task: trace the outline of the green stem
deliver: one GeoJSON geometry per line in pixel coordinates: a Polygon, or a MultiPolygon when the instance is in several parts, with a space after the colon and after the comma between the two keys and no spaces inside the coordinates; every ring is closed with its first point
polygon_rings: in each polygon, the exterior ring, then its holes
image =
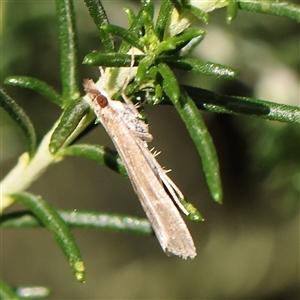
{"type": "MultiPolygon", "coordinates": [[[[16,201],[10,197],[9,194],[23,192],[37,179],[44,173],[48,166],[61,160],[63,156],[59,155],[54,155],[50,153],[49,148],[49,144],[54,131],[57,126],[58,121],[49,132],[45,136],[41,142],[33,158],[30,161],[28,153],[25,153],[21,155],[17,164],[11,171],[2,181],[0,184],[1,199],[0,216],[3,212],[3,211],[13,204],[16,201]]],[[[85,129],[90,123],[93,119],[88,115],[81,120],[76,128],[66,141],[63,147],[66,147],[72,143],[85,129]]]]}
{"type": "MultiPolygon", "coordinates": [[[[21,155],[16,166],[12,169],[8,175],[4,178],[0,184],[0,189],[2,197],[1,201],[0,214],[15,202],[14,199],[9,196],[9,194],[21,192],[25,190],[38,178],[43,174],[47,167],[58,160],[57,157],[51,154],[48,149],[49,142],[52,135],[53,128],[43,139],[34,157],[30,160],[27,152],[21,155]]],[[[57,126],[55,124],[54,128],[57,126]]]]}

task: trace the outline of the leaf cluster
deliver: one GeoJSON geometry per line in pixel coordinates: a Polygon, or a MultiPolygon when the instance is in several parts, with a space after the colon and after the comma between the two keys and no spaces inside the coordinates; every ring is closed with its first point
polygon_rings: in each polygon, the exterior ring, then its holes
{"type": "MultiPolygon", "coordinates": [[[[137,15],[129,8],[125,9],[129,25],[127,29],[110,24],[103,5],[99,0],[84,0],[85,4],[94,23],[105,52],[90,52],[84,58],[82,63],[92,67],[105,67],[116,74],[127,71],[134,57],[134,73],[130,82],[126,89],[126,94],[135,100],[140,99],[151,105],[163,104],[174,105],[189,133],[202,160],[203,168],[212,197],[218,203],[222,203],[222,191],[218,160],[213,143],[199,110],[221,113],[245,115],[296,124],[300,124],[300,112],[299,108],[251,98],[225,96],[204,89],[181,85],[174,74],[174,69],[192,72],[199,75],[230,79],[237,78],[238,72],[230,67],[189,57],[191,52],[205,37],[205,31],[200,28],[190,28],[193,21],[198,19],[205,23],[209,22],[209,12],[225,6],[227,10],[226,20],[230,24],[235,18],[239,9],[260,13],[281,16],[300,21],[300,5],[274,1],[260,1],[214,0],[207,6],[192,1],[176,0],[163,0],[158,11],[158,17],[154,19],[154,1],[142,1],[141,7],[137,15]],[[121,39],[120,45],[116,47],[115,36],[121,39]]],[[[110,215],[98,212],[78,212],[57,210],[42,198],[26,191],[33,181],[40,176],[47,167],[67,156],[81,156],[105,165],[126,177],[126,171],[116,151],[100,145],[84,144],[78,143],[78,139],[88,131],[95,127],[94,121],[95,117],[80,90],[77,32],[75,24],[76,19],[72,0],[56,0],[57,18],[59,30],[62,94],[58,93],[50,85],[36,78],[21,76],[11,76],[5,79],[5,84],[31,89],[62,108],[62,114],[53,129],[38,143],[34,126],[22,107],[2,89],[0,89],[0,104],[15,122],[23,134],[27,151],[19,160],[18,164],[3,180],[1,184],[2,196],[2,212],[16,201],[27,207],[29,211],[5,214],[0,218],[1,228],[12,228],[44,226],[53,234],[68,260],[78,281],[84,282],[84,267],[79,249],[70,231],[70,227],[88,228],[92,227],[133,232],[152,235],[150,224],[145,220],[130,216],[110,215]]],[[[114,99],[120,99],[122,83],[112,82],[113,87],[108,83],[107,89],[114,99]]],[[[1,298],[17,297],[9,287],[1,283],[1,298]]]]}

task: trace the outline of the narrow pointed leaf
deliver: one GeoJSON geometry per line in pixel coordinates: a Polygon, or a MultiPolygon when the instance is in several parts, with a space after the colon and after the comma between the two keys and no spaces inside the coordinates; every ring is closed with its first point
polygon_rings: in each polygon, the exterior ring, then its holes
{"type": "Polygon", "coordinates": [[[180,94],[180,89],[176,78],[174,74],[167,64],[161,63],[159,64],[158,64],[157,68],[163,79],[163,89],[166,94],[171,100],[173,103],[178,102],[178,101],[180,94]]]}
{"type": "Polygon", "coordinates": [[[61,95],[57,92],[55,91],[53,87],[50,86],[46,83],[45,82],[35,78],[26,76],[10,76],[5,79],[4,83],[7,84],[31,89],[39,93],[43,96],[48,99],[52,102],[60,106],[64,105],[63,104],[63,99],[61,95]]]}
{"type": "Polygon", "coordinates": [[[118,36],[129,44],[141,50],[142,52],[144,49],[144,47],[140,42],[138,38],[135,34],[130,31],[118,26],[114,25],[106,24],[108,25],[103,25],[101,28],[105,31],[113,34],[118,36]]]}
{"type": "Polygon", "coordinates": [[[52,154],[56,153],[61,147],[76,128],[81,119],[86,115],[89,110],[89,106],[87,102],[82,98],[78,98],[69,105],[63,113],[59,123],[54,131],[49,145],[49,149],[52,154]]]}
{"type": "Polygon", "coordinates": [[[129,25],[131,26],[136,20],[136,17],[132,9],[127,7],[125,9],[124,7],[124,12],[126,13],[129,25]]]}
{"type": "Polygon", "coordinates": [[[156,40],[158,40],[155,34],[155,32],[153,20],[153,16],[149,15],[150,14],[146,11],[143,11],[142,16],[141,14],[143,21],[143,28],[145,32],[145,34],[143,38],[147,38],[145,39],[149,41],[147,41],[146,44],[153,44],[153,38],[156,40]]]}
{"type": "Polygon", "coordinates": [[[199,44],[203,39],[204,37],[200,36],[193,39],[180,50],[179,55],[181,57],[185,57],[190,56],[193,51],[199,44]]]}
{"type": "MultiPolygon", "coordinates": [[[[148,219],[135,217],[134,216],[115,214],[110,214],[101,212],[73,210],[56,210],[65,223],[72,228],[91,228],[126,232],[147,235],[153,235],[153,231],[150,223],[148,219]]],[[[4,229],[23,228],[34,228],[44,226],[37,217],[29,211],[19,211],[10,213],[0,216],[0,228],[4,229]]]]}
{"type": "MultiPolygon", "coordinates": [[[[139,11],[134,22],[133,22],[128,30],[130,33],[138,39],[140,35],[140,31],[144,25],[143,22],[143,14],[146,10],[150,15],[153,15],[154,11],[152,0],[149,1],[143,1],[139,11]]],[[[127,53],[132,46],[133,45],[124,40],[121,44],[120,48],[119,49],[119,53],[127,53]]]]}
{"type": "Polygon", "coordinates": [[[103,44],[106,53],[107,52],[115,52],[115,48],[113,36],[109,32],[102,30],[102,26],[109,23],[105,10],[100,0],[84,0],[85,3],[98,31],[98,33],[103,44]]]}
{"type": "Polygon", "coordinates": [[[164,58],[160,58],[170,66],[176,68],[184,70],[192,71],[196,73],[208,76],[212,76],[226,78],[233,79],[238,77],[238,72],[234,69],[233,68],[218,64],[202,61],[197,59],[189,58],[176,58],[162,57],[164,58]]]}
{"type": "Polygon", "coordinates": [[[26,192],[22,193],[18,193],[9,195],[17,201],[21,203],[32,211],[36,217],[40,220],[45,227],[54,234],[56,240],[59,245],[67,258],[69,263],[73,270],[76,279],[80,282],[84,282],[85,278],[85,273],[84,266],[79,249],[76,244],[72,234],[68,226],[62,219],[55,209],[40,197],[26,192]]]}
{"type": "MultiPolygon", "coordinates": [[[[83,64],[85,64],[91,66],[95,66],[100,67],[98,66],[107,67],[129,67],[131,63],[132,59],[132,56],[127,54],[115,53],[114,53],[93,52],[86,55],[83,60],[83,64]]],[[[142,55],[135,55],[134,63],[135,66],[139,64],[139,62],[146,56],[142,55]]]]}
{"type": "Polygon", "coordinates": [[[214,200],[219,203],[222,203],[222,189],[221,182],[218,159],[214,145],[212,139],[202,118],[195,104],[192,100],[187,94],[183,89],[182,89],[180,99],[176,102],[171,100],[173,104],[179,113],[187,128],[191,137],[195,144],[202,161],[202,164],[206,179],[210,192],[214,200]]]}
{"type": "Polygon", "coordinates": [[[63,93],[63,97],[65,101],[70,101],[78,98],[80,94],[78,82],[79,82],[78,73],[78,55],[77,51],[78,47],[77,42],[77,33],[75,27],[75,14],[73,5],[73,1],[69,0],[56,0],[56,6],[59,28],[60,57],[61,61],[61,76],[63,93]]]}
{"type": "Polygon", "coordinates": [[[203,21],[206,24],[210,23],[209,22],[209,17],[208,13],[192,5],[188,5],[187,7],[191,12],[191,13],[199,19],[203,21]]]}
{"type": "Polygon", "coordinates": [[[81,211],[77,210],[76,212],[65,211],[61,210],[60,213],[62,217],[67,221],[70,226],[78,228],[93,228],[106,229],[116,231],[121,231],[139,234],[148,235],[154,235],[151,225],[148,219],[144,218],[138,218],[133,216],[127,215],[113,214],[101,213],[92,211],[81,211]]]}
{"type": "Polygon", "coordinates": [[[191,98],[192,97],[199,109],[206,110],[211,112],[232,114],[261,117],[269,120],[273,120],[283,122],[292,123],[300,125],[300,108],[298,107],[261,100],[253,98],[230,96],[218,94],[204,89],[188,86],[184,86],[185,89],[191,98]]]}
{"type": "Polygon", "coordinates": [[[135,81],[137,85],[141,84],[141,83],[144,78],[146,74],[146,73],[152,64],[154,60],[154,57],[149,55],[150,56],[145,56],[139,63],[135,79],[135,81]]]}
{"type": "Polygon", "coordinates": [[[170,16],[173,6],[172,1],[170,0],[163,0],[160,6],[160,8],[157,19],[155,28],[156,34],[160,41],[162,40],[164,35],[164,31],[167,25],[168,20],[170,16]]]}
{"type": "Polygon", "coordinates": [[[284,17],[295,20],[295,21],[300,22],[300,5],[295,3],[290,3],[286,1],[272,1],[250,0],[252,1],[246,0],[238,0],[239,8],[245,10],[253,12],[260,13],[282,17],[284,17]]]}
{"type": "Polygon", "coordinates": [[[161,53],[173,50],[180,50],[180,48],[184,47],[187,43],[191,41],[192,39],[200,37],[203,39],[205,35],[205,31],[201,29],[188,29],[175,36],[173,36],[162,42],[161,42],[155,50],[155,55],[160,55],[161,53]]]}
{"type": "Polygon", "coordinates": [[[236,18],[238,11],[238,4],[237,0],[229,0],[228,3],[227,10],[227,14],[226,18],[227,20],[227,24],[231,24],[234,19],[236,18]]]}
{"type": "Polygon", "coordinates": [[[154,4],[154,0],[143,0],[145,7],[145,9],[143,9],[143,13],[145,12],[149,15],[152,20],[153,20],[154,16],[155,8],[154,4]]]}
{"type": "Polygon", "coordinates": [[[60,155],[75,156],[85,157],[106,166],[115,171],[119,173],[123,176],[128,178],[126,170],[123,163],[118,154],[117,151],[110,149],[110,148],[98,145],[86,144],[75,144],[63,149],[59,153],[60,155]]]}
{"type": "MultiPolygon", "coordinates": [[[[148,103],[152,105],[156,105],[163,101],[166,97],[162,87],[161,76],[156,65],[153,65],[148,69],[147,76],[149,76],[149,83],[151,83],[151,77],[154,83],[156,84],[151,87],[150,84],[147,88],[147,92],[139,90],[137,94],[135,95],[139,97],[139,103],[147,102],[148,103]]],[[[127,88],[126,91],[127,93],[127,88]]]]}
{"type": "Polygon", "coordinates": [[[20,129],[25,139],[26,147],[30,157],[32,158],[35,152],[36,148],[36,136],[33,124],[22,108],[9,96],[1,89],[0,90],[0,105],[10,116],[20,129]]]}

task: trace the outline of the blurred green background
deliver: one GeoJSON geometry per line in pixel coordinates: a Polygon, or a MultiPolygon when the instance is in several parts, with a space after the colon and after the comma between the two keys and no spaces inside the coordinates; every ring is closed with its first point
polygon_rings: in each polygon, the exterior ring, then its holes
{"type": "MultiPolygon", "coordinates": [[[[52,235],[44,229],[1,230],[1,278],[11,286],[28,285],[47,285],[52,289],[51,299],[294,299],[299,298],[299,194],[300,182],[299,163],[300,153],[299,126],[253,118],[202,113],[213,137],[220,161],[224,192],[224,203],[221,207],[213,202],[207,189],[198,154],[182,122],[173,107],[159,106],[154,107],[146,106],[151,132],[155,138],[151,145],[162,151],[158,158],[161,164],[172,169],[171,176],[187,197],[201,212],[206,220],[202,223],[187,222],[196,243],[198,255],[194,260],[184,261],[176,257],[166,257],[155,238],[95,230],[73,230],[74,235],[80,247],[86,267],[86,284],[76,282],[65,258],[56,244],[52,235]]],[[[240,11],[232,26],[225,25],[226,10],[212,12],[210,25],[197,24],[207,31],[207,36],[193,53],[198,58],[235,67],[240,73],[239,80],[232,81],[179,73],[180,82],[232,95],[239,95],[299,106],[299,24],[290,20],[240,11]]],[[[20,75],[36,77],[61,90],[60,81],[58,33],[54,1],[1,1],[1,85],[7,76],[20,75]]],[[[102,166],[83,158],[68,158],[48,169],[28,190],[40,195],[56,208],[91,210],[145,216],[129,181],[102,166]]],[[[34,123],[40,139],[60,116],[60,109],[33,91],[5,85],[6,91],[24,108],[34,123]]],[[[16,163],[19,155],[25,150],[22,138],[9,117],[1,109],[0,113],[1,155],[1,179],[16,163]]],[[[79,53],[80,61],[89,52],[102,49],[95,27],[82,1],[75,1],[79,39],[79,53]]],[[[127,27],[127,22],[122,7],[128,6],[138,12],[139,1],[103,1],[111,23],[127,27]]],[[[112,146],[110,139],[100,126],[80,141],[112,146]]],[[[98,69],[81,65],[80,80],[88,77],[97,79],[98,69]]],[[[22,208],[16,204],[10,211],[22,208]]]]}

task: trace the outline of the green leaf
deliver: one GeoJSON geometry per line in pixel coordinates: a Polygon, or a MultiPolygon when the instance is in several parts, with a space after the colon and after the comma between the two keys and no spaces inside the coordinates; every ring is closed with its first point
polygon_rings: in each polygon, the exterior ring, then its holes
{"type": "Polygon", "coordinates": [[[56,0],[56,7],[58,20],[59,30],[60,53],[61,67],[61,76],[63,93],[63,97],[66,102],[71,101],[79,97],[80,95],[78,83],[79,82],[78,67],[78,56],[77,51],[78,47],[77,42],[77,35],[75,27],[75,14],[73,5],[73,1],[69,0],[56,0]]]}
{"type": "Polygon", "coordinates": [[[111,214],[95,212],[87,211],[81,211],[77,210],[76,212],[65,211],[61,211],[62,216],[72,227],[89,228],[98,228],[111,230],[116,231],[121,231],[140,234],[147,235],[152,235],[154,234],[150,223],[148,219],[143,218],[139,218],[132,216],[127,215],[111,214]]]}
{"type": "Polygon", "coordinates": [[[206,24],[210,23],[209,22],[209,17],[208,13],[192,5],[187,5],[189,6],[186,6],[194,16],[195,16],[199,19],[201,20],[206,24]]]}
{"type": "Polygon", "coordinates": [[[0,228],[4,229],[8,229],[31,228],[39,227],[43,226],[42,222],[30,211],[26,210],[27,211],[20,211],[12,212],[0,215],[0,228]]]}
{"type": "Polygon", "coordinates": [[[245,10],[253,12],[284,17],[300,22],[300,5],[298,4],[286,2],[265,0],[266,1],[256,0],[240,0],[238,1],[239,7],[239,8],[245,10]]]}
{"type": "Polygon", "coordinates": [[[98,145],[86,144],[76,144],[70,146],[63,149],[58,153],[61,155],[76,156],[85,157],[106,166],[115,171],[119,173],[124,177],[128,178],[126,170],[123,163],[118,154],[118,152],[107,147],[102,146],[98,145]]]}
{"type": "Polygon", "coordinates": [[[201,29],[188,29],[175,36],[173,36],[160,43],[158,46],[155,50],[155,55],[160,55],[161,53],[170,51],[175,50],[179,50],[192,40],[192,39],[201,37],[201,39],[203,39],[205,35],[205,31],[201,29]]]}
{"type": "Polygon", "coordinates": [[[226,21],[227,19],[227,24],[231,24],[234,19],[236,18],[238,11],[238,4],[237,0],[228,0],[227,12],[226,21]]]}
{"type": "Polygon", "coordinates": [[[98,33],[103,44],[106,53],[107,52],[115,52],[115,48],[113,36],[108,32],[104,31],[102,28],[102,26],[109,23],[105,10],[100,0],[84,0],[85,3],[98,31],[98,33]]]}
{"type": "Polygon", "coordinates": [[[147,13],[147,16],[148,14],[153,21],[155,9],[154,2],[153,0],[142,0],[144,7],[145,8],[140,10],[143,10],[142,14],[147,13]]]}
{"type": "Polygon", "coordinates": [[[193,39],[187,44],[182,48],[178,54],[178,56],[182,57],[186,57],[190,55],[193,51],[199,44],[203,39],[204,36],[200,36],[193,39]]]}
{"type": "Polygon", "coordinates": [[[4,83],[7,84],[31,89],[39,93],[43,96],[48,99],[52,102],[60,106],[62,106],[64,101],[60,94],[55,91],[53,87],[50,86],[46,83],[45,82],[38,79],[26,76],[10,76],[5,79],[4,83]]]}
{"type": "Polygon", "coordinates": [[[212,112],[251,116],[261,117],[269,120],[273,120],[283,122],[292,123],[300,125],[300,108],[298,107],[261,100],[253,98],[230,96],[218,94],[204,89],[187,86],[184,86],[185,89],[195,102],[198,108],[212,112]]]}
{"type": "MultiPolygon", "coordinates": [[[[129,33],[139,39],[140,35],[140,32],[144,25],[143,22],[143,13],[147,11],[149,15],[153,15],[154,11],[153,12],[154,9],[152,1],[144,0],[142,0],[142,5],[135,19],[128,30],[129,33]]],[[[119,51],[119,53],[127,53],[132,46],[132,44],[128,43],[124,40],[121,45],[119,51]]]]}
{"type": "Polygon", "coordinates": [[[121,27],[114,25],[106,24],[108,25],[103,25],[101,28],[105,31],[113,34],[118,36],[123,40],[132,46],[133,46],[141,50],[142,51],[144,51],[144,47],[143,44],[140,43],[139,38],[135,35],[137,34],[133,33],[129,30],[127,30],[121,27]]]}
{"type": "Polygon", "coordinates": [[[156,34],[159,40],[162,41],[164,35],[164,31],[167,25],[168,20],[170,16],[173,6],[172,1],[168,0],[163,0],[160,6],[160,8],[157,19],[155,29],[156,34]]]}
{"type": "Polygon", "coordinates": [[[5,283],[1,280],[0,281],[0,299],[5,300],[21,300],[13,290],[12,288],[11,288],[5,283]]]}
{"type": "Polygon", "coordinates": [[[149,12],[144,11],[141,16],[143,21],[143,31],[145,31],[145,33],[143,37],[141,37],[141,40],[144,42],[142,43],[148,47],[150,47],[157,44],[158,40],[158,39],[155,33],[154,25],[153,20],[153,16],[148,13],[149,12]]]}
{"type": "Polygon", "coordinates": [[[71,135],[78,125],[81,119],[86,115],[89,110],[89,104],[82,98],[78,98],[69,105],[63,113],[59,123],[55,129],[52,135],[51,140],[49,144],[49,151],[54,155],[62,146],[70,135],[71,135]]]}
{"type": "MultiPolygon", "coordinates": [[[[85,64],[91,66],[95,66],[100,67],[98,66],[107,67],[129,67],[131,63],[132,59],[132,56],[127,54],[115,53],[105,53],[107,54],[100,52],[93,52],[86,55],[83,60],[83,64],[85,64]]],[[[146,56],[143,55],[135,55],[134,60],[134,66],[138,65],[141,60],[146,56]]]]}
{"type": "Polygon", "coordinates": [[[212,196],[214,200],[218,203],[222,203],[222,190],[218,160],[215,148],[212,139],[200,114],[195,104],[192,100],[183,89],[180,96],[179,101],[175,101],[171,100],[173,104],[179,113],[186,126],[189,133],[191,137],[195,144],[202,161],[203,168],[208,186],[212,196]]]}
{"type": "Polygon", "coordinates": [[[47,229],[53,233],[57,241],[68,260],[70,265],[72,268],[76,279],[80,282],[84,282],[85,278],[85,271],[84,266],[79,249],[76,244],[71,232],[69,228],[59,215],[56,210],[40,197],[26,192],[21,193],[11,194],[10,196],[31,210],[47,229]]]}
{"type": "Polygon", "coordinates": [[[161,85],[157,83],[155,86],[155,94],[153,105],[157,105],[158,104],[162,101],[163,97],[163,89],[161,85]]]}
{"type": "Polygon", "coordinates": [[[36,136],[33,124],[29,118],[20,106],[9,96],[3,91],[5,90],[0,89],[0,105],[10,116],[20,129],[25,139],[26,147],[30,157],[32,158],[34,155],[36,148],[36,136]]]}
{"type": "Polygon", "coordinates": [[[171,100],[173,103],[177,103],[180,95],[180,89],[176,78],[174,74],[167,64],[161,63],[159,64],[158,64],[157,68],[163,79],[163,89],[166,94],[171,100]]]}
{"type": "Polygon", "coordinates": [[[124,7],[124,12],[126,13],[128,21],[130,26],[136,21],[136,17],[132,9],[127,7],[125,9],[124,7]]]}
{"type": "Polygon", "coordinates": [[[162,60],[170,66],[176,68],[184,70],[192,71],[200,74],[208,76],[212,76],[232,79],[237,78],[239,74],[238,73],[235,69],[223,65],[202,61],[197,59],[189,58],[184,58],[164,57],[160,57],[159,60],[162,60]]]}
{"type": "MultiPolygon", "coordinates": [[[[56,210],[65,223],[72,228],[83,228],[81,229],[90,228],[117,231],[148,235],[153,235],[153,231],[150,224],[149,220],[144,218],[139,218],[127,215],[111,214],[100,212],[75,210],[56,210]]],[[[4,229],[15,228],[34,228],[43,226],[39,219],[29,211],[19,211],[6,214],[0,217],[0,228],[4,229]]]]}
{"type": "Polygon", "coordinates": [[[154,57],[150,55],[146,56],[139,62],[139,63],[137,71],[135,78],[135,81],[137,85],[141,84],[141,83],[144,78],[146,74],[146,73],[154,61],[154,57]]]}

